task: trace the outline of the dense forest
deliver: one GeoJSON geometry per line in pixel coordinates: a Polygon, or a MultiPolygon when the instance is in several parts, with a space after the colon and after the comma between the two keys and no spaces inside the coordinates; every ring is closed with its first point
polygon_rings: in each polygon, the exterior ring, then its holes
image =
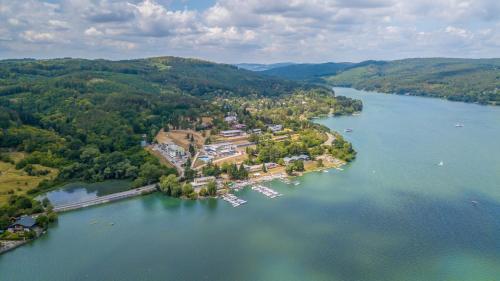
{"type": "Polygon", "coordinates": [[[327,83],[333,86],[342,86],[381,92],[389,93],[437,97],[455,101],[472,102],[496,105],[500,104],[500,59],[464,59],[442,58],[426,58],[422,59],[408,59],[392,61],[366,61],[354,64],[345,63],[299,64],[279,67],[261,72],[270,75],[289,79],[319,83],[327,83]]]}
{"type": "MultiPolygon", "coordinates": [[[[16,163],[16,169],[33,170],[33,165],[54,168],[59,171],[54,181],[43,180],[31,193],[36,193],[55,184],[72,180],[99,181],[109,179],[130,179],[137,186],[155,182],[163,175],[175,173],[174,169],[162,166],[158,160],[141,147],[141,141],[151,141],[159,130],[167,126],[174,128],[195,128],[202,116],[208,116],[224,112],[223,108],[213,103],[213,99],[235,98],[239,99],[280,98],[300,92],[318,90],[307,84],[273,78],[229,65],[219,64],[199,60],[168,57],[120,61],[70,59],[38,60],[29,59],[0,61],[0,152],[19,151],[26,153],[26,157],[16,163]]],[[[337,103],[342,109],[345,101],[337,103]]],[[[350,108],[349,102],[344,108],[350,108]]]]}

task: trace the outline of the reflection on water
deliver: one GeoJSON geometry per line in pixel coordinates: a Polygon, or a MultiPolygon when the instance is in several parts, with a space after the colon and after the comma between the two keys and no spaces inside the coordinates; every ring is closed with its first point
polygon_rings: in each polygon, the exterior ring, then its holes
{"type": "Polygon", "coordinates": [[[55,206],[85,201],[97,198],[98,197],[110,194],[127,190],[131,188],[131,182],[123,180],[114,180],[110,181],[95,183],[85,183],[79,182],[71,183],[49,192],[41,197],[47,197],[51,202],[55,206]]]}

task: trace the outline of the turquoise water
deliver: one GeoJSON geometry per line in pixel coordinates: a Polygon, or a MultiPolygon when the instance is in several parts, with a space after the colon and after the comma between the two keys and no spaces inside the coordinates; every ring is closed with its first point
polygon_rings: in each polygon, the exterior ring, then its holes
{"type": "Polygon", "coordinates": [[[58,225],[50,229],[49,234],[32,243],[0,256],[0,280],[275,280],[410,281],[481,281],[500,280],[500,151],[497,146],[500,135],[500,108],[488,107],[430,99],[366,93],[349,89],[337,89],[337,93],[364,99],[364,112],[359,116],[332,118],[317,121],[338,130],[352,128],[354,132],[345,134],[359,152],[357,160],[340,171],[332,170],[328,173],[312,173],[298,179],[301,184],[296,186],[276,182],[269,185],[285,195],[277,199],[270,199],[250,189],[237,194],[249,203],[235,209],[223,201],[210,200],[194,202],[173,199],[157,194],[62,214],[58,225]],[[457,122],[464,123],[464,128],[455,128],[457,122]]]}

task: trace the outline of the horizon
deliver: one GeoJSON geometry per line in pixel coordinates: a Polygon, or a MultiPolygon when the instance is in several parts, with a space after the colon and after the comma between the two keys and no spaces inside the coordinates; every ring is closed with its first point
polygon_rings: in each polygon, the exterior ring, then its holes
{"type": "Polygon", "coordinates": [[[491,60],[500,59],[500,57],[480,57],[476,58],[454,57],[411,57],[395,59],[381,60],[370,59],[359,61],[336,61],[328,60],[319,62],[315,62],[283,61],[268,63],[250,62],[246,61],[242,62],[228,63],[216,61],[204,58],[196,57],[191,57],[187,56],[185,57],[169,55],[158,55],[160,56],[138,57],[134,57],[122,59],[115,59],[98,57],[96,58],[74,57],[54,57],[40,58],[28,57],[0,58],[0,61],[17,60],[35,60],[39,61],[48,60],[62,60],[66,59],[85,60],[90,60],[121,61],[128,61],[148,59],[167,57],[171,57],[204,61],[219,64],[224,64],[237,66],[240,65],[272,65],[279,64],[300,65],[304,65],[308,64],[312,65],[316,64],[339,63],[351,63],[355,64],[370,61],[376,61],[389,62],[406,60],[423,59],[429,59],[472,60],[491,60]]]}
{"type": "Polygon", "coordinates": [[[167,54],[178,57],[189,57],[229,64],[248,63],[268,64],[284,62],[305,63],[336,62],[359,62],[369,60],[398,60],[408,58],[433,58],[437,57],[479,59],[500,57],[500,3],[490,0],[473,1],[457,0],[452,1],[436,0],[397,1],[393,0],[277,1],[270,3],[260,0],[242,2],[234,0],[132,0],[128,1],[106,0],[44,0],[12,1],[0,0],[0,59],[28,58],[45,59],[68,57],[91,59],[101,58],[115,60],[155,57],[167,54]]]}

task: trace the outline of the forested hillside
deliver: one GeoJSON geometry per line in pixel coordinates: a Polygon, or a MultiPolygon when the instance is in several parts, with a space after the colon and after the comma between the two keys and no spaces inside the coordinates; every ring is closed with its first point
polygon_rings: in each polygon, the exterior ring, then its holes
{"type": "Polygon", "coordinates": [[[327,83],[333,86],[342,86],[388,93],[404,94],[445,98],[450,100],[468,102],[476,102],[482,104],[500,104],[500,59],[464,59],[442,58],[424,58],[422,59],[408,59],[392,61],[366,61],[359,63],[299,64],[275,68],[260,72],[268,75],[295,80],[319,83],[327,83]]]}
{"type": "Polygon", "coordinates": [[[314,81],[314,79],[322,77],[328,75],[333,75],[356,65],[353,63],[338,63],[328,62],[330,63],[312,64],[295,64],[272,68],[268,70],[262,71],[263,74],[294,80],[305,80],[314,81]]]}
{"type": "Polygon", "coordinates": [[[438,97],[456,101],[473,102],[484,104],[500,104],[500,59],[450,59],[430,58],[428,59],[410,59],[386,62],[379,62],[353,68],[339,74],[325,78],[330,84],[338,86],[345,86],[382,92],[438,97]]]}
{"type": "MultiPolygon", "coordinates": [[[[15,163],[17,169],[32,169],[33,165],[58,169],[57,183],[75,179],[91,181],[110,179],[132,179],[137,186],[156,181],[161,175],[175,172],[175,170],[164,167],[139,145],[144,136],[149,142],[162,127],[181,128],[194,128],[201,123],[201,117],[220,114],[224,111],[212,103],[214,97],[265,97],[270,98],[290,95],[299,90],[312,90],[311,86],[269,77],[232,66],[197,60],[169,57],[121,61],[69,59],[39,60],[0,60],[0,152],[3,160],[15,163]],[[24,152],[25,157],[18,162],[10,161],[7,153],[12,151],[24,152]]],[[[55,182],[43,181],[32,193],[48,187],[55,182]]]]}

